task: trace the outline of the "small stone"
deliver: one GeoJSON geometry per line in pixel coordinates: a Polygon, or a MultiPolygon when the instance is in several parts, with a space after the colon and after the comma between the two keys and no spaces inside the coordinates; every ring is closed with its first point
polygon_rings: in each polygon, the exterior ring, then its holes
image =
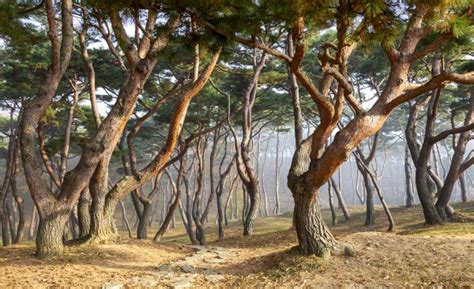
{"type": "Polygon", "coordinates": [[[208,263],[215,264],[221,264],[226,262],[226,260],[217,258],[212,258],[210,259],[205,259],[204,261],[208,263]]]}
{"type": "Polygon", "coordinates": [[[179,279],[179,280],[171,284],[171,287],[177,289],[182,288],[186,288],[191,286],[194,279],[194,277],[187,277],[185,278],[179,279]]]}
{"type": "Polygon", "coordinates": [[[157,269],[157,271],[169,273],[173,273],[173,270],[171,266],[166,264],[162,264],[164,265],[160,265],[157,269]]]}
{"type": "Polygon", "coordinates": [[[208,275],[204,278],[207,278],[205,279],[211,282],[217,282],[222,281],[226,278],[224,277],[226,276],[215,274],[211,275],[208,275]]]}
{"type": "Polygon", "coordinates": [[[173,272],[159,271],[152,271],[154,272],[150,272],[149,275],[153,275],[152,276],[161,278],[173,275],[173,272]]]}
{"type": "Polygon", "coordinates": [[[214,270],[210,268],[207,268],[202,272],[206,275],[215,275],[217,274],[215,270],[214,272],[214,270]]]}
{"type": "Polygon", "coordinates": [[[155,280],[151,278],[139,277],[135,277],[131,279],[131,283],[132,283],[135,285],[152,286],[153,286],[159,283],[155,280]]]}
{"type": "Polygon", "coordinates": [[[104,284],[102,287],[102,289],[119,289],[124,287],[124,284],[123,284],[119,282],[111,282],[104,284]]]}
{"type": "Polygon", "coordinates": [[[196,268],[188,264],[184,264],[179,266],[181,270],[185,273],[194,273],[196,272],[196,268]]]}
{"type": "Polygon", "coordinates": [[[356,256],[356,252],[353,247],[349,246],[345,246],[344,249],[344,255],[347,256],[354,257],[356,256]]]}

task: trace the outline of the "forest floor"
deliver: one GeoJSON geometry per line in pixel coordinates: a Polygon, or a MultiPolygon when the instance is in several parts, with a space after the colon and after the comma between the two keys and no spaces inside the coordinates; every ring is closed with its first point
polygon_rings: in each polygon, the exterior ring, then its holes
{"type": "MultiPolygon", "coordinates": [[[[338,240],[351,244],[357,253],[355,257],[334,256],[327,260],[316,257],[300,257],[293,248],[297,243],[295,232],[290,229],[292,221],[290,214],[256,220],[254,237],[241,237],[242,229],[239,222],[234,222],[227,227],[225,240],[217,241],[215,226],[208,229],[207,236],[209,243],[207,247],[191,246],[182,228],[171,229],[162,243],[156,244],[149,240],[140,241],[123,238],[114,243],[67,249],[65,256],[46,261],[37,260],[34,256],[34,243],[28,243],[0,249],[0,287],[99,287],[106,288],[168,286],[176,288],[217,286],[222,287],[350,287],[366,286],[421,287],[437,286],[453,287],[474,286],[474,202],[453,205],[459,214],[458,221],[441,226],[429,227],[424,226],[420,207],[406,208],[391,208],[397,226],[393,233],[386,233],[387,222],[382,209],[377,206],[376,225],[363,227],[364,215],[362,206],[351,208],[352,218],[345,222],[341,216],[339,224],[330,228],[338,240]]],[[[325,210],[324,214],[327,220],[330,213],[325,210]]]]}

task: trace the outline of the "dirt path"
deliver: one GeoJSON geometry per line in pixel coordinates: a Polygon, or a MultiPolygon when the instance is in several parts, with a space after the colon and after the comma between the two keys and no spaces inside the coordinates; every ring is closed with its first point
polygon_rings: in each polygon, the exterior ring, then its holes
{"type": "Polygon", "coordinates": [[[219,272],[219,268],[230,263],[233,258],[240,254],[238,251],[233,249],[219,247],[187,246],[195,251],[190,255],[178,260],[160,265],[156,270],[147,273],[142,276],[138,276],[126,281],[110,282],[103,285],[102,288],[111,289],[116,289],[124,287],[149,286],[165,285],[174,288],[184,288],[191,287],[197,283],[216,284],[223,281],[226,277],[219,272]]]}

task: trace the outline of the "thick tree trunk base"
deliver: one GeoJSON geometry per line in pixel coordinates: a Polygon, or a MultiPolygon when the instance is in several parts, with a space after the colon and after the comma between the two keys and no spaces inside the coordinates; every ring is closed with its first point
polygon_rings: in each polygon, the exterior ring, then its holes
{"type": "Polygon", "coordinates": [[[201,228],[197,228],[196,231],[196,238],[199,243],[199,245],[203,246],[206,245],[205,230],[203,227],[201,228]]]}
{"type": "Polygon", "coordinates": [[[68,220],[68,215],[63,215],[57,216],[49,216],[45,218],[40,218],[37,234],[36,243],[36,256],[41,259],[46,259],[48,258],[62,255],[64,252],[63,235],[66,224],[68,220]]]}
{"type": "Polygon", "coordinates": [[[442,225],[443,223],[442,217],[440,215],[437,210],[433,201],[430,197],[423,194],[419,191],[419,195],[421,204],[423,209],[423,213],[425,218],[425,224],[428,225],[442,225]]]}
{"type": "Polygon", "coordinates": [[[114,216],[115,208],[118,202],[111,202],[107,204],[104,202],[98,202],[95,204],[93,203],[91,216],[90,231],[88,235],[82,239],[89,243],[107,243],[116,240],[118,236],[117,230],[115,226],[115,221],[114,216]]]}
{"type": "Polygon", "coordinates": [[[88,245],[97,244],[103,244],[112,243],[117,240],[119,239],[119,237],[116,233],[112,232],[108,232],[110,233],[93,234],[89,234],[85,236],[65,242],[65,245],[70,246],[79,246],[79,247],[88,245]]]}
{"type": "Polygon", "coordinates": [[[449,204],[445,206],[444,205],[436,204],[435,206],[438,213],[441,218],[442,221],[446,221],[452,219],[454,215],[454,210],[449,204]]]}
{"type": "Polygon", "coordinates": [[[301,255],[316,255],[325,258],[329,258],[333,254],[339,254],[345,250],[341,245],[333,236],[324,222],[321,216],[319,204],[315,196],[294,195],[295,202],[294,219],[295,220],[294,225],[297,233],[299,244],[298,249],[301,255]]]}

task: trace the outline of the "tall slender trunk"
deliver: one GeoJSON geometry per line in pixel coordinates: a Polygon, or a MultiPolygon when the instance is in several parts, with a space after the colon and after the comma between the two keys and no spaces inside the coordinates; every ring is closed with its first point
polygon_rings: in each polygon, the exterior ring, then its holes
{"type": "Polygon", "coordinates": [[[337,185],[333,177],[332,176],[330,180],[331,186],[332,186],[337,197],[339,206],[343,213],[346,220],[349,220],[351,217],[346,204],[342,193],[340,189],[340,186],[337,185]]]}
{"type": "Polygon", "coordinates": [[[83,238],[87,236],[88,235],[90,231],[91,215],[91,198],[90,193],[88,188],[86,188],[82,192],[78,202],[77,209],[78,216],[79,234],[79,238],[83,238]]]}
{"type": "Polygon", "coordinates": [[[235,190],[234,196],[236,196],[232,199],[234,199],[234,203],[232,215],[233,215],[233,218],[231,219],[238,220],[239,218],[239,203],[237,190],[238,186],[237,186],[235,190]]]}
{"type": "Polygon", "coordinates": [[[413,206],[414,202],[414,193],[413,178],[413,174],[412,167],[410,161],[410,153],[408,147],[409,146],[405,146],[405,156],[404,160],[405,176],[405,181],[406,195],[405,206],[409,208],[413,206]]]}
{"type": "Polygon", "coordinates": [[[96,170],[90,182],[89,188],[92,200],[91,211],[90,232],[88,237],[94,242],[103,242],[115,237],[116,237],[117,232],[114,218],[115,208],[118,203],[118,200],[112,200],[108,202],[106,200],[106,196],[109,190],[108,183],[108,168],[111,156],[101,159],[97,166],[96,170]]]}
{"type": "MultiPolygon", "coordinates": [[[[471,132],[467,131],[460,134],[456,144],[453,137],[453,141],[454,151],[449,169],[444,183],[440,191],[438,199],[436,203],[436,208],[439,215],[444,220],[452,216],[453,210],[449,205],[449,202],[451,198],[455,182],[459,179],[461,186],[462,200],[463,202],[467,201],[467,191],[463,174],[470,166],[469,162],[472,157],[471,154],[465,162],[464,157],[465,151],[471,137],[471,132]]],[[[474,87],[471,87],[470,92],[470,100],[467,113],[464,120],[464,125],[466,126],[474,122],[474,87]]]]}
{"type": "Polygon", "coordinates": [[[28,235],[28,239],[30,240],[34,238],[37,228],[38,223],[37,218],[38,220],[38,213],[35,205],[33,203],[33,208],[32,215],[29,228],[28,235]]]}
{"type": "Polygon", "coordinates": [[[225,226],[228,226],[229,222],[229,220],[233,220],[234,218],[234,209],[236,202],[237,197],[236,192],[236,190],[238,186],[237,179],[238,181],[238,175],[236,175],[232,180],[228,196],[227,195],[227,200],[224,209],[224,215],[225,219],[224,220],[225,226]],[[229,215],[228,208],[230,208],[230,213],[229,215]]]}
{"type": "MultiPolygon", "coordinates": [[[[187,177],[183,175],[185,174],[184,169],[186,165],[186,155],[184,154],[179,160],[180,164],[179,165],[176,183],[174,182],[170,173],[165,169],[164,172],[168,179],[168,183],[171,188],[170,193],[170,202],[168,206],[168,211],[164,217],[159,229],[154,237],[154,242],[159,242],[167,231],[172,221],[175,214],[176,209],[180,206],[181,189],[181,185],[182,179],[187,177]],[[175,197],[172,202],[172,198],[173,192],[175,197]]],[[[183,218],[183,223],[186,229],[188,229],[189,223],[190,220],[186,218],[185,222],[183,218]]],[[[166,203],[164,202],[163,207],[166,203]]],[[[187,180],[185,178],[185,183],[187,180]]]]}
{"type": "Polygon", "coordinates": [[[359,162],[359,163],[370,178],[370,180],[374,186],[381,203],[386,214],[388,219],[389,223],[388,231],[392,231],[395,225],[395,223],[392,215],[387,205],[383,196],[382,191],[379,185],[378,180],[376,176],[372,171],[364,162],[361,158],[360,160],[360,155],[355,155],[359,162]]]}
{"type": "Polygon", "coordinates": [[[14,217],[15,216],[15,212],[13,204],[13,199],[11,195],[9,195],[6,200],[6,208],[8,220],[8,226],[10,233],[11,240],[9,241],[12,243],[14,243],[16,236],[17,232],[16,231],[16,221],[14,217]]]}
{"type": "Polygon", "coordinates": [[[337,225],[337,216],[336,209],[333,202],[332,185],[331,183],[328,183],[328,187],[327,185],[328,191],[328,200],[331,212],[332,225],[335,226],[337,225]]]}
{"type": "Polygon", "coordinates": [[[360,174],[362,174],[365,186],[366,196],[366,214],[365,223],[364,223],[366,226],[374,224],[375,218],[374,196],[374,188],[369,176],[367,172],[364,171],[360,174]]]}
{"type": "Polygon", "coordinates": [[[222,194],[218,194],[217,197],[217,202],[218,220],[218,237],[219,239],[223,239],[224,237],[224,216],[225,212],[223,208],[222,199],[222,194]]]}
{"type": "Polygon", "coordinates": [[[462,173],[459,177],[459,184],[461,192],[461,199],[463,203],[466,203],[468,201],[467,190],[465,179],[463,174],[462,173]]]}
{"type": "Polygon", "coordinates": [[[128,235],[131,240],[132,236],[132,232],[129,221],[127,215],[126,208],[123,202],[124,201],[120,201],[119,203],[121,207],[122,217],[122,219],[125,224],[126,230],[127,228],[128,235]]]}
{"type": "Polygon", "coordinates": [[[17,179],[20,173],[20,152],[19,139],[17,138],[17,134],[18,130],[15,128],[14,138],[15,144],[13,149],[12,158],[12,162],[10,186],[11,193],[16,205],[18,209],[18,223],[16,229],[16,235],[12,236],[12,243],[18,243],[22,241],[24,237],[25,222],[25,214],[24,201],[22,197],[18,194],[17,185],[17,179]]]}
{"type": "MultiPolygon", "coordinates": [[[[416,169],[416,187],[423,210],[426,223],[431,225],[440,224],[442,220],[435,207],[435,199],[437,192],[436,184],[433,184],[433,175],[436,175],[431,169],[429,163],[432,153],[433,147],[435,143],[432,139],[435,132],[435,124],[438,104],[441,92],[441,88],[437,89],[434,89],[428,99],[428,105],[425,128],[425,132],[421,148],[415,144],[415,148],[409,147],[412,152],[412,157],[415,156],[414,161],[416,169]]],[[[407,136],[408,145],[413,142],[412,138],[416,140],[416,132],[414,127],[416,120],[411,120],[410,117],[407,126],[407,130],[409,129],[407,136]]],[[[442,62],[441,58],[437,57],[433,59],[432,68],[432,75],[435,76],[440,74],[442,67],[442,62]]],[[[416,106],[412,109],[417,110],[416,106]]]]}
{"type": "Polygon", "coordinates": [[[17,161],[17,149],[18,145],[17,143],[15,130],[13,120],[14,109],[11,109],[10,114],[10,134],[7,152],[7,156],[5,160],[5,170],[3,182],[2,186],[0,190],[0,220],[2,224],[2,238],[3,246],[7,246],[14,242],[15,238],[15,233],[14,224],[11,224],[12,212],[11,204],[9,195],[12,191],[12,182],[16,170],[15,166],[17,161]]]}
{"type": "Polygon", "coordinates": [[[137,239],[147,239],[148,233],[148,224],[150,217],[152,213],[152,204],[151,200],[142,198],[141,197],[142,209],[141,215],[138,216],[139,220],[139,222],[137,228],[137,239]]]}
{"type": "Polygon", "coordinates": [[[280,171],[281,167],[279,157],[280,159],[280,134],[278,130],[277,129],[276,142],[276,146],[275,167],[275,211],[274,211],[276,215],[280,214],[280,171]]]}
{"type": "Polygon", "coordinates": [[[264,210],[265,216],[270,216],[269,209],[268,193],[265,178],[266,180],[265,171],[266,163],[269,146],[270,140],[270,138],[267,138],[266,144],[264,152],[262,164],[261,169],[261,186],[263,194],[264,210]]]}

